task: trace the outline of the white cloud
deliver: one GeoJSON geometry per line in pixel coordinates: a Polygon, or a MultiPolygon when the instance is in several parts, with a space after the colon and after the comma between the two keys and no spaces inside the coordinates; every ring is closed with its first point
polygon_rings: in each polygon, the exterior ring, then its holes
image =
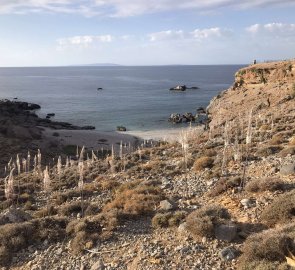
{"type": "Polygon", "coordinates": [[[57,48],[60,50],[65,49],[70,47],[87,48],[91,45],[94,44],[94,45],[100,43],[109,43],[113,41],[114,39],[114,37],[110,35],[101,35],[97,36],[89,35],[84,35],[82,36],[77,36],[66,38],[61,38],[57,40],[58,46],[57,48]]]}
{"type": "Polygon", "coordinates": [[[87,16],[94,16],[99,15],[121,17],[133,16],[148,13],[153,13],[165,11],[169,11],[183,9],[194,9],[204,11],[226,7],[241,8],[247,8],[272,6],[295,5],[294,0],[245,0],[241,1],[233,0],[164,0],[88,0],[10,0],[0,0],[0,13],[19,13],[42,12],[74,13],[78,13],[87,16]]]}
{"type": "Polygon", "coordinates": [[[172,40],[179,40],[184,38],[184,32],[181,30],[173,31],[175,30],[169,30],[165,31],[162,31],[149,34],[148,35],[150,41],[153,42],[161,41],[172,40]]]}
{"type": "Polygon", "coordinates": [[[221,38],[225,38],[229,37],[233,35],[232,31],[228,29],[224,29],[217,27],[213,28],[197,29],[191,32],[185,32],[182,30],[170,30],[152,33],[148,35],[149,40],[152,42],[175,40],[177,41],[182,40],[194,40],[201,41],[207,39],[221,38]]]}
{"type": "Polygon", "coordinates": [[[295,38],[295,24],[274,23],[269,23],[267,24],[255,24],[250,26],[246,28],[246,31],[253,35],[253,36],[262,37],[268,36],[272,38],[295,38]]]}

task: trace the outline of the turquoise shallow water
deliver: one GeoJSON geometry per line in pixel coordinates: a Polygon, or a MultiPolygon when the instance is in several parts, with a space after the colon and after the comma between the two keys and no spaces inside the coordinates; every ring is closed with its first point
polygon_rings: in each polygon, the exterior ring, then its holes
{"type": "Polygon", "coordinates": [[[119,124],[125,126],[130,130],[147,130],[175,128],[167,119],[171,113],[195,112],[198,107],[207,106],[211,98],[231,85],[234,79],[234,73],[242,66],[234,65],[224,66],[166,66],[144,67],[58,67],[24,68],[0,68],[0,98],[17,98],[21,100],[40,104],[42,108],[39,113],[42,116],[52,112],[56,113],[55,120],[70,122],[77,125],[94,125],[99,131],[114,131],[119,124]],[[168,88],[185,83],[188,86],[199,86],[199,90],[188,90],[184,92],[171,92],[168,88]],[[102,87],[101,92],[96,89],[102,87]]]}

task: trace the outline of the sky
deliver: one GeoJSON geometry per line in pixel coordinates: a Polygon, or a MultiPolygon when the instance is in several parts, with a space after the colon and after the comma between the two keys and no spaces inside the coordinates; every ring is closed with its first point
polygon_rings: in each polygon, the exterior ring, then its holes
{"type": "Polygon", "coordinates": [[[295,0],[0,0],[0,66],[47,66],[74,65],[100,63],[114,63],[122,65],[172,65],[181,64],[185,65],[220,64],[248,64],[255,59],[259,61],[295,58],[295,0]]]}

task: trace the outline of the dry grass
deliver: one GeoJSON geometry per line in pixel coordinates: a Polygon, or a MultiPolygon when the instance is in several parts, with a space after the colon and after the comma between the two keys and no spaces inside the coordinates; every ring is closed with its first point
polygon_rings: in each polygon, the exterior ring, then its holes
{"type": "Polygon", "coordinates": [[[247,184],[245,188],[247,192],[256,192],[271,191],[284,190],[285,188],[285,182],[278,178],[264,178],[260,179],[253,179],[248,183],[247,184]]]}
{"type": "Polygon", "coordinates": [[[125,184],[121,185],[116,192],[115,197],[110,203],[106,204],[102,211],[107,212],[113,209],[117,209],[120,215],[125,215],[134,215],[132,216],[141,215],[149,215],[153,213],[158,204],[163,198],[161,190],[152,183],[146,183],[139,181],[135,181],[125,184]]]}
{"type": "Polygon", "coordinates": [[[204,156],[205,157],[201,157],[196,160],[194,164],[194,170],[197,172],[204,170],[206,168],[211,168],[213,166],[214,160],[212,157],[204,156]]]}
{"type": "Polygon", "coordinates": [[[77,215],[77,214],[82,212],[82,210],[84,211],[89,205],[89,203],[85,202],[82,203],[81,201],[76,201],[68,203],[61,205],[58,209],[58,214],[62,216],[66,216],[77,215]]]}
{"type": "Polygon", "coordinates": [[[67,219],[63,218],[55,218],[52,217],[48,218],[36,219],[29,222],[26,222],[14,224],[7,224],[0,227],[0,266],[5,266],[9,264],[14,254],[15,253],[27,247],[32,244],[40,243],[46,239],[50,242],[59,241],[65,237],[65,228],[67,223],[67,219]]]}
{"type": "Polygon", "coordinates": [[[275,226],[277,224],[287,224],[293,221],[295,217],[295,190],[292,191],[287,193],[285,193],[281,195],[277,198],[268,206],[264,209],[261,215],[261,221],[265,223],[267,225],[271,227],[275,226]]]}
{"type": "Polygon", "coordinates": [[[106,214],[101,214],[91,217],[89,217],[77,220],[74,220],[68,224],[66,228],[66,232],[69,236],[73,238],[70,243],[71,250],[74,255],[82,254],[85,249],[91,249],[99,240],[104,238],[106,235],[111,236],[111,232],[117,225],[117,212],[111,211],[106,214]],[[103,232],[103,228],[106,230],[103,232]]]}
{"type": "Polygon", "coordinates": [[[183,211],[177,211],[173,213],[158,213],[153,217],[152,222],[152,226],[155,228],[165,228],[170,226],[171,227],[180,225],[181,222],[184,221],[185,217],[186,217],[187,213],[183,211]]]}
{"type": "Polygon", "coordinates": [[[198,237],[202,237],[204,236],[209,237],[213,237],[214,235],[214,231],[215,227],[227,221],[229,221],[230,217],[230,216],[227,210],[218,205],[209,205],[201,208],[195,211],[188,215],[186,219],[187,225],[188,230],[195,236],[198,237]]]}
{"type": "Polygon", "coordinates": [[[228,178],[230,179],[224,178],[219,180],[216,184],[211,190],[208,195],[214,197],[219,195],[223,193],[232,188],[237,187],[241,185],[241,181],[242,181],[241,177],[234,177],[232,178],[228,178]]]}
{"type": "Polygon", "coordinates": [[[260,148],[256,151],[255,155],[261,157],[265,157],[276,154],[277,153],[282,150],[282,147],[280,146],[268,146],[266,147],[260,148]]]}
{"type": "Polygon", "coordinates": [[[280,229],[273,229],[261,232],[248,237],[243,246],[242,251],[243,253],[239,260],[238,269],[242,270],[259,269],[291,269],[286,267],[285,261],[285,256],[288,256],[289,250],[294,253],[295,249],[295,242],[294,244],[295,236],[295,223],[287,226],[280,229]]]}
{"type": "Polygon", "coordinates": [[[282,150],[279,154],[281,157],[285,157],[289,155],[295,155],[295,146],[290,146],[292,147],[288,147],[282,150]]]}
{"type": "Polygon", "coordinates": [[[269,142],[268,141],[269,145],[279,145],[283,143],[284,142],[284,138],[282,134],[276,134],[276,136],[275,134],[269,142]]]}

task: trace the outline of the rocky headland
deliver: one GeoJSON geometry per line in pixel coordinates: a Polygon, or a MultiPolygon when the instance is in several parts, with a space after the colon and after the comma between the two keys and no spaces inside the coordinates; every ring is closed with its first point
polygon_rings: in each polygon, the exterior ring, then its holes
{"type": "MultiPolygon", "coordinates": [[[[234,85],[213,99],[208,108],[210,123],[206,131],[190,129],[180,134],[178,141],[172,143],[162,142],[156,145],[144,142],[136,151],[129,152],[123,145],[119,147],[120,151],[100,158],[90,151],[80,149],[77,160],[57,159],[47,168],[37,160],[36,166],[19,167],[17,161],[11,162],[6,178],[0,180],[0,266],[4,269],[135,269],[211,269],[292,269],[295,261],[295,159],[295,60],[252,65],[236,72],[234,85]]],[[[9,136],[3,135],[3,140],[9,136]]]]}

